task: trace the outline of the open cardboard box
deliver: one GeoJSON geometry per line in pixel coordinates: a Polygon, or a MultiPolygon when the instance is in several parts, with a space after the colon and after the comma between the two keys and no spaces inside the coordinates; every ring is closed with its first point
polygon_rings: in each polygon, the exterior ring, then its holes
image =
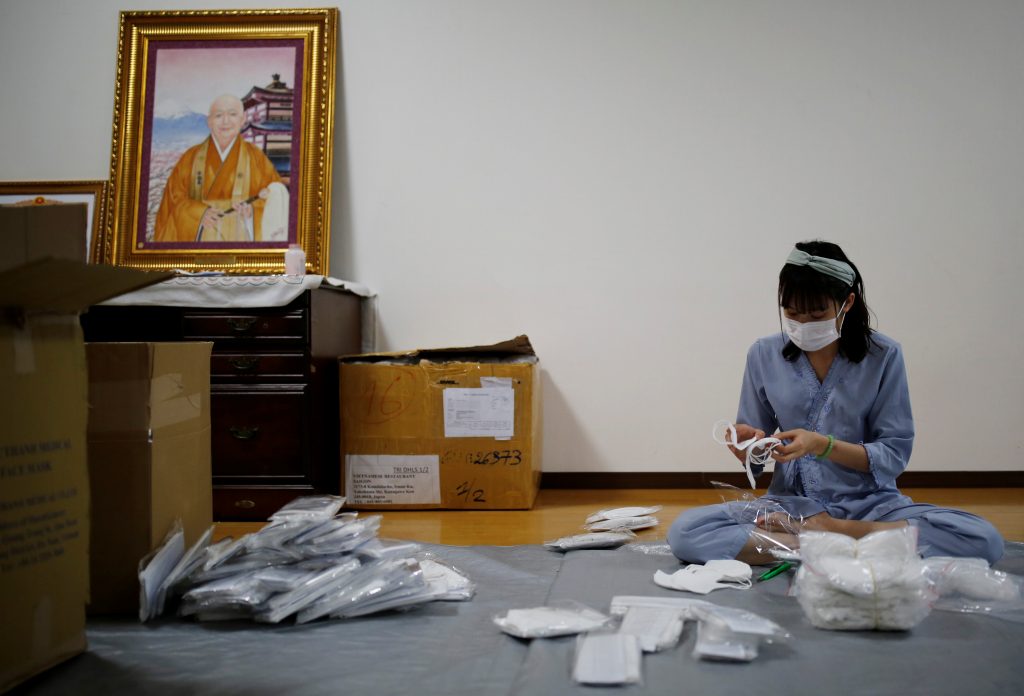
{"type": "Polygon", "coordinates": [[[350,356],[340,358],[340,387],[343,475],[348,506],[364,509],[530,509],[538,492],[541,473],[541,397],[538,359],[526,335],[494,345],[350,356]]]}
{"type": "Polygon", "coordinates": [[[56,217],[48,206],[22,209],[14,214],[0,206],[0,242],[5,249],[0,266],[0,490],[0,616],[4,617],[0,640],[0,692],[85,649],[85,607],[89,592],[89,485],[86,448],[87,406],[87,376],[83,341],[77,313],[110,297],[165,279],[172,275],[84,263],[85,204],[66,204],[56,217]]]}

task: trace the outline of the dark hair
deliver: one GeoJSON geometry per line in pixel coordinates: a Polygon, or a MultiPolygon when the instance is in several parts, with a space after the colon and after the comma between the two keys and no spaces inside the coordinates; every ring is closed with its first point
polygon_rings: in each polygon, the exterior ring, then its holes
{"type": "MultiPolygon", "coordinates": [[[[852,287],[838,279],[805,266],[785,264],[779,274],[778,299],[780,309],[789,307],[799,313],[818,311],[827,307],[830,301],[842,305],[851,292],[855,295],[854,305],[846,312],[839,341],[839,353],[855,364],[862,360],[874,344],[873,331],[869,325],[869,309],[865,300],[863,282],[860,272],[838,245],[820,240],[796,243],[796,248],[813,255],[841,261],[849,264],[856,274],[852,287]]],[[[791,341],[787,341],[781,354],[789,361],[795,360],[802,351],[791,341]]]]}

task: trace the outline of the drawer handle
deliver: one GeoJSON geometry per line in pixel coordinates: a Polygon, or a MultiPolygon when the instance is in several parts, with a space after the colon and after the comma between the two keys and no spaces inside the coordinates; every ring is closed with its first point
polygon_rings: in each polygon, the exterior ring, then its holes
{"type": "Polygon", "coordinates": [[[240,508],[247,509],[251,509],[255,507],[256,503],[251,500],[238,500],[234,502],[234,506],[240,508]]]}
{"type": "Polygon", "coordinates": [[[230,426],[229,431],[234,438],[241,440],[250,440],[256,437],[259,431],[259,426],[230,426]]]}
{"type": "Polygon", "coordinates": [[[257,317],[245,317],[241,318],[228,318],[227,323],[235,333],[241,333],[247,331],[252,328],[253,324],[257,321],[257,317]]]}
{"type": "Polygon", "coordinates": [[[259,358],[254,356],[247,357],[238,357],[229,359],[230,364],[237,372],[246,372],[255,370],[259,363],[259,358]]]}

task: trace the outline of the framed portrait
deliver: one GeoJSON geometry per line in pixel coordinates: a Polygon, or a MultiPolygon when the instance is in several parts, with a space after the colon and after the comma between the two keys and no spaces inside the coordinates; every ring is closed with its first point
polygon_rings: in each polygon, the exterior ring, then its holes
{"type": "Polygon", "coordinates": [[[107,182],[103,181],[26,181],[24,182],[0,182],[0,205],[39,205],[59,203],[86,203],[87,209],[86,242],[87,258],[82,261],[98,261],[97,232],[103,224],[107,182]]]}
{"type": "Polygon", "coordinates": [[[243,274],[283,273],[285,250],[297,243],[305,252],[307,273],[328,274],[335,73],[338,29],[337,8],[283,10],[157,11],[121,12],[111,162],[106,221],[98,237],[98,255],[101,262],[153,270],[216,271],[243,274]]]}

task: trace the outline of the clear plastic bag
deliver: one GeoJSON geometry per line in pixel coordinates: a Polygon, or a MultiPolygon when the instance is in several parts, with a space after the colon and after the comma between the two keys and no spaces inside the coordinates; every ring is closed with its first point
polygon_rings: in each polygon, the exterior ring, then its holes
{"type": "Polygon", "coordinates": [[[917,528],[908,526],[875,532],[859,539],[826,532],[806,532],[799,537],[802,562],[793,586],[798,601],[813,626],[833,630],[909,630],[928,615],[938,593],[926,577],[924,564],[917,554],[917,528]]]}
{"type": "Polygon", "coordinates": [[[565,551],[585,549],[599,549],[616,548],[636,539],[636,534],[627,529],[614,531],[600,532],[594,532],[569,536],[544,542],[544,546],[559,551],[565,551]]]}
{"type": "Polygon", "coordinates": [[[591,633],[579,636],[577,640],[572,673],[573,680],[579,684],[608,686],[640,683],[642,658],[641,647],[635,635],[623,633],[591,633]]]}
{"type": "Polygon", "coordinates": [[[726,512],[733,521],[742,525],[756,525],[749,534],[756,552],[790,560],[799,557],[799,549],[796,539],[800,534],[804,521],[802,517],[792,515],[778,502],[768,497],[759,497],[731,485],[712,480],[711,485],[718,489],[726,512]],[[757,526],[765,520],[771,520],[770,531],[757,526]]]}
{"type": "Polygon", "coordinates": [[[642,516],[638,517],[622,517],[597,521],[584,526],[590,532],[632,530],[648,528],[659,524],[659,520],[655,517],[651,516],[642,516]]]}
{"type": "Polygon", "coordinates": [[[319,521],[324,521],[332,519],[345,502],[345,497],[329,495],[317,495],[296,498],[282,507],[270,516],[270,521],[296,520],[301,519],[319,521]]]}
{"type": "Polygon", "coordinates": [[[217,612],[225,609],[246,610],[242,613],[248,614],[262,606],[273,593],[257,578],[255,573],[251,572],[223,578],[195,587],[184,594],[179,614],[188,615],[204,612],[217,612]]]}
{"type": "Polygon", "coordinates": [[[1016,622],[1024,622],[1024,577],[992,569],[985,559],[977,558],[931,557],[923,560],[925,575],[940,596],[932,607],[937,610],[982,614],[1016,622]]]}
{"type": "Polygon", "coordinates": [[[658,607],[633,606],[626,609],[619,627],[619,632],[636,636],[643,652],[656,652],[673,647],[678,643],[686,618],[682,610],[673,611],[658,607]]]}
{"type": "Polygon", "coordinates": [[[343,616],[354,616],[360,604],[368,604],[391,593],[400,592],[408,588],[421,589],[427,587],[418,566],[413,559],[386,559],[365,564],[342,583],[331,588],[312,603],[297,613],[296,619],[297,623],[306,623],[328,615],[343,616]]]}
{"type": "Polygon", "coordinates": [[[466,575],[451,565],[428,554],[418,560],[425,580],[438,600],[457,601],[466,601],[472,598],[476,591],[476,586],[466,575]]]}
{"type": "Polygon", "coordinates": [[[361,567],[360,561],[354,558],[350,558],[345,561],[319,571],[298,585],[295,589],[272,596],[255,616],[256,621],[276,623],[301,610],[338,585],[348,582],[348,577],[361,567]]]}
{"type": "Polygon", "coordinates": [[[641,517],[653,515],[662,509],[662,505],[655,505],[646,507],[623,507],[607,509],[603,509],[588,516],[585,521],[586,524],[590,524],[604,520],[608,520],[622,518],[641,517]]]}
{"type": "Polygon", "coordinates": [[[739,662],[751,662],[758,656],[760,639],[755,636],[734,633],[721,624],[702,621],[698,623],[693,651],[693,656],[698,659],[716,661],[739,662]]]}
{"type": "Polygon", "coordinates": [[[139,617],[142,622],[157,617],[162,609],[159,599],[159,591],[166,579],[184,555],[184,535],[181,520],[176,519],[160,546],[139,561],[138,571],[139,585],[139,617]]]}
{"type": "Polygon", "coordinates": [[[502,631],[519,638],[527,639],[552,637],[584,633],[607,627],[611,624],[611,618],[581,603],[569,600],[546,606],[508,610],[505,614],[494,617],[493,621],[502,631]]]}

